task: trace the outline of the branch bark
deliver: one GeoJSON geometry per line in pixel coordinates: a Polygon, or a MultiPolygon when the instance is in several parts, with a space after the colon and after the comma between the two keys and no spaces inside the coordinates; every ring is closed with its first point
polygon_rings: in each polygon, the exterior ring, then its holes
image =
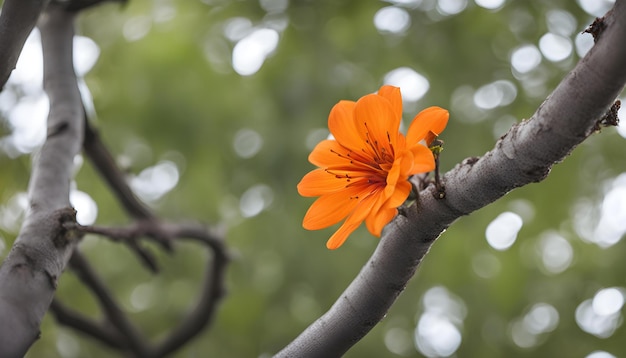
{"type": "Polygon", "coordinates": [[[39,21],[44,59],[44,88],[50,100],[50,110],[48,120],[47,138],[35,162],[28,191],[30,207],[20,232],[9,254],[0,268],[0,357],[22,357],[39,335],[39,325],[51,302],[56,289],[57,281],[65,267],[78,241],[79,234],[75,231],[66,229],[66,222],[75,222],[75,212],[70,207],[69,196],[74,156],[81,150],[83,131],[82,105],[72,62],[73,31],[73,15],[54,5],[49,5],[39,21]]]}
{"type": "Polygon", "coordinates": [[[444,199],[438,199],[438,194],[433,184],[420,192],[417,203],[406,210],[406,216],[398,216],[387,228],[375,252],[355,279],[330,309],[275,356],[278,357],[339,357],[368,333],[383,317],[407,284],[431,246],[443,231],[457,219],[491,203],[513,189],[545,178],[554,164],[560,162],[579,144],[588,137],[624,87],[626,80],[626,0],[617,0],[614,9],[603,18],[604,30],[596,36],[596,44],[566,77],[530,119],[516,125],[496,143],[495,148],[480,158],[468,158],[444,176],[446,195],[444,199]]]}

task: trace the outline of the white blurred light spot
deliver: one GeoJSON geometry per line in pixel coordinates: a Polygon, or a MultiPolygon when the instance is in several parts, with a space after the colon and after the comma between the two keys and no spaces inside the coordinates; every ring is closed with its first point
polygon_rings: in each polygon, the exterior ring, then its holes
{"type": "Polygon", "coordinates": [[[11,197],[6,204],[0,206],[0,228],[8,232],[14,233],[18,232],[29,204],[28,195],[24,192],[18,192],[11,197]]]}
{"type": "Polygon", "coordinates": [[[474,93],[474,101],[477,107],[484,109],[491,109],[502,106],[508,105],[514,101],[517,95],[517,89],[512,82],[505,80],[499,80],[481,87],[474,93]]]}
{"type": "Polygon", "coordinates": [[[427,312],[422,315],[418,323],[416,330],[416,341],[417,347],[426,357],[446,357],[451,355],[457,350],[460,345],[462,338],[461,334],[458,328],[447,319],[441,315],[427,312]]]}
{"type": "Polygon", "coordinates": [[[42,84],[43,78],[43,58],[41,46],[40,33],[38,29],[34,28],[25,43],[20,54],[16,67],[12,72],[8,82],[19,86],[20,90],[24,91],[27,96],[37,95],[43,92],[42,84]]]}
{"type": "Polygon", "coordinates": [[[76,209],[76,219],[79,224],[84,225],[92,225],[96,220],[98,212],[98,208],[96,203],[87,193],[77,190],[72,190],[70,193],[70,202],[72,206],[76,209]]]}
{"type": "Polygon", "coordinates": [[[253,217],[259,214],[270,205],[273,201],[274,194],[271,188],[263,184],[259,184],[250,188],[244,192],[240,199],[240,209],[242,216],[248,218],[253,217]]]}
{"type": "Polygon", "coordinates": [[[278,13],[283,12],[288,8],[289,2],[288,0],[260,0],[260,4],[261,6],[266,12],[271,13],[278,13]]]}
{"type": "Polygon", "coordinates": [[[250,33],[252,30],[252,22],[248,18],[240,17],[235,17],[226,21],[224,25],[223,30],[225,37],[231,41],[235,42],[240,40],[250,33]]]}
{"type": "Polygon", "coordinates": [[[579,33],[575,38],[575,46],[577,55],[582,58],[586,55],[589,50],[593,47],[594,43],[593,37],[590,34],[586,33],[579,33]]]}
{"type": "Polygon", "coordinates": [[[232,64],[235,71],[242,76],[248,76],[257,72],[261,67],[266,59],[276,48],[278,44],[279,36],[278,32],[272,29],[263,28],[255,30],[238,42],[233,49],[232,64]]]}
{"type": "Polygon", "coordinates": [[[428,357],[444,357],[452,355],[459,347],[462,341],[462,337],[460,329],[467,312],[464,302],[452,294],[445,287],[433,287],[426,292],[423,297],[422,302],[424,310],[419,319],[414,334],[416,348],[423,354],[428,357]]]}
{"type": "Polygon", "coordinates": [[[148,34],[150,30],[152,25],[152,21],[151,17],[147,16],[137,16],[127,20],[123,27],[123,34],[126,40],[130,42],[138,41],[144,37],[148,34]]]}
{"type": "Polygon", "coordinates": [[[153,201],[157,200],[171,190],[177,185],[179,178],[179,172],[176,164],[170,161],[162,161],[153,166],[142,170],[138,176],[131,178],[130,184],[139,197],[147,201],[153,201]]]}
{"type": "Polygon", "coordinates": [[[259,152],[263,145],[263,139],[255,130],[245,128],[240,130],[235,134],[233,142],[233,146],[235,151],[237,155],[243,158],[251,158],[259,152]]]}
{"type": "Polygon", "coordinates": [[[457,14],[461,12],[466,8],[467,4],[467,0],[438,0],[437,5],[437,10],[443,15],[453,15],[457,14]]]}
{"type": "Polygon", "coordinates": [[[396,327],[390,329],[385,332],[384,339],[384,343],[387,349],[391,352],[395,354],[403,356],[408,354],[412,346],[411,337],[410,333],[404,329],[396,327]]]}
{"type": "Polygon", "coordinates": [[[592,299],[588,299],[581,303],[576,309],[575,316],[576,321],[579,327],[584,331],[600,338],[609,338],[621,324],[622,320],[622,316],[617,312],[613,314],[603,315],[598,314],[593,307],[592,299]]]}
{"type": "Polygon", "coordinates": [[[554,62],[558,62],[564,60],[570,56],[572,52],[573,48],[572,42],[569,38],[559,35],[552,33],[546,33],[540,38],[539,43],[539,47],[544,57],[550,61],[554,62]]]}
{"type": "Polygon", "coordinates": [[[570,265],[573,259],[573,249],[568,240],[556,233],[546,233],[541,239],[539,243],[539,252],[543,265],[548,272],[555,274],[560,273],[566,270],[570,265]]]}
{"type": "Polygon", "coordinates": [[[523,223],[522,218],[517,214],[510,212],[504,212],[497,217],[487,226],[485,234],[487,241],[494,249],[502,251],[507,249],[512,246],[516,239],[518,233],[522,227],[523,223]]]}
{"type": "Polygon", "coordinates": [[[594,351],[586,356],[585,358],[616,358],[616,356],[604,351],[594,351]]]}
{"type": "Polygon", "coordinates": [[[475,0],[475,3],[479,6],[488,9],[492,10],[497,9],[503,5],[505,1],[506,0],[475,0]]]}
{"type": "Polygon", "coordinates": [[[531,44],[527,44],[519,47],[514,50],[511,55],[511,65],[515,72],[523,74],[529,72],[536,68],[541,62],[542,57],[540,52],[537,47],[531,44]]]}
{"type": "Polygon", "coordinates": [[[549,10],[546,15],[546,20],[549,32],[564,36],[571,36],[577,29],[578,24],[574,16],[570,13],[566,11],[562,10],[549,10]]]}
{"type": "Polygon", "coordinates": [[[553,331],[557,326],[559,322],[559,315],[557,310],[550,304],[540,302],[535,304],[529,308],[522,318],[516,320],[512,323],[510,332],[513,342],[518,346],[524,348],[529,348],[538,344],[539,340],[539,335],[553,331]]]}
{"type": "Polygon", "coordinates": [[[21,154],[30,153],[43,144],[46,137],[46,123],[49,110],[49,102],[48,97],[42,93],[37,96],[27,96],[22,98],[12,109],[8,115],[8,121],[12,131],[11,135],[7,138],[9,142],[3,143],[4,151],[11,157],[15,157],[21,154]]]}
{"type": "Polygon", "coordinates": [[[613,287],[599,290],[593,298],[592,303],[592,307],[595,313],[602,316],[607,316],[615,314],[620,311],[624,304],[624,296],[620,289],[613,287]]]}
{"type": "Polygon", "coordinates": [[[615,0],[577,0],[582,9],[590,15],[597,17],[603,16],[607,11],[613,7],[615,0]]]}
{"type": "Polygon", "coordinates": [[[398,34],[404,32],[410,27],[411,21],[409,13],[404,9],[394,6],[390,6],[379,9],[374,16],[374,25],[381,33],[391,33],[398,34]]]}
{"type": "Polygon", "coordinates": [[[77,76],[82,77],[92,69],[96,62],[100,54],[100,50],[98,46],[94,41],[87,37],[81,36],[75,36],[73,40],[74,65],[77,76]]]}
{"type": "Polygon", "coordinates": [[[155,293],[155,289],[153,285],[149,283],[143,283],[136,286],[132,291],[130,297],[130,303],[133,309],[137,312],[143,311],[153,306],[154,304],[155,293]]]}
{"type": "Polygon", "coordinates": [[[526,330],[533,334],[540,334],[552,331],[555,329],[559,321],[559,315],[557,310],[553,306],[546,303],[538,303],[533,305],[527,314],[523,317],[523,323],[526,330]]]}
{"type": "Polygon", "coordinates": [[[422,98],[429,90],[429,82],[425,77],[412,69],[407,67],[400,67],[389,72],[384,76],[384,84],[392,85],[400,88],[403,101],[408,102],[415,102],[422,98]]]}

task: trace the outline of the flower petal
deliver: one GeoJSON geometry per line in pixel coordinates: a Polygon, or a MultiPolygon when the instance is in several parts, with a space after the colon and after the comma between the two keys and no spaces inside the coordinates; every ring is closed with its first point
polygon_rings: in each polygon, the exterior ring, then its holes
{"type": "Polygon", "coordinates": [[[387,156],[393,156],[394,148],[396,145],[401,117],[396,116],[390,102],[385,98],[375,94],[371,94],[363,97],[357,101],[354,112],[354,120],[362,138],[370,142],[366,150],[372,154],[372,156],[382,159],[387,156]]]}
{"type": "Polygon", "coordinates": [[[358,227],[365,219],[369,214],[373,206],[377,199],[377,195],[369,195],[360,202],[359,204],[335,233],[331,236],[326,245],[328,249],[334,250],[340,247],[351,233],[358,228],[358,227]]]}
{"type": "Polygon", "coordinates": [[[408,180],[399,182],[391,196],[381,203],[376,205],[366,219],[366,224],[369,231],[372,234],[379,237],[385,225],[386,225],[394,218],[397,213],[397,208],[405,202],[412,188],[412,187],[408,180]]]}
{"type": "Polygon", "coordinates": [[[331,133],[338,143],[349,149],[360,151],[364,144],[359,132],[356,127],[356,123],[354,120],[354,109],[356,102],[343,100],[336,104],[331,110],[328,120],[328,126],[331,133]]]}
{"type": "Polygon", "coordinates": [[[363,201],[366,196],[370,193],[371,189],[365,185],[356,185],[347,187],[343,190],[334,193],[321,196],[314,202],[308,210],[303,220],[303,228],[310,230],[315,230],[328,227],[337,223],[353,212],[359,203],[363,201]]]}
{"type": "Polygon", "coordinates": [[[336,192],[345,188],[348,183],[323,169],[315,169],[304,176],[297,186],[298,193],[303,196],[308,197],[320,196],[336,192]]]}
{"type": "Polygon", "coordinates": [[[411,147],[411,151],[413,154],[413,165],[408,175],[411,175],[419,173],[426,173],[431,171],[435,169],[435,163],[433,154],[430,149],[420,143],[411,147]]]}
{"type": "MultiPolygon", "coordinates": [[[[432,132],[436,137],[444,130],[448,122],[449,114],[447,110],[434,106],[425,109],[416,115],[407,132],[406,140],[409,146],[413,145],[430,137],[433,139],[435,139],[428,135],[432,132]]],[[[431,143],[427,141],[427,145],[431,143]]]]}
{"type": "Polygon", "coordinates": [[[387,99],[390,103],[396,117],[402,119],[402,99],[401,95],[400,88],[388,85],[383,85],[378,91],[378,95],[383,97],[387,99]]]}
{"type": "Polygon", "coordinates": [[[370,215],[366,220],[366,225],[370,233],[375,236],[380,237],[383,228],[396,216],[397,212],[397,208],[387,208],[379,210],[375,215],[370,215]]]}

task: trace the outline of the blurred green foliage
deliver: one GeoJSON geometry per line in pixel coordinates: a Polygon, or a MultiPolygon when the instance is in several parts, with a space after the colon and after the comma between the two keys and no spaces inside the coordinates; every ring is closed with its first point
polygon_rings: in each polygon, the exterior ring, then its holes
{"type": "MultiPolygon", "coordinates": [[[[324,138],[328,111],[339,99],[354,99],[378,89],[388,71],[407,66],[429,79],[429,92],[406,112],[405,124],[422,108],[435,104],[450,109],[452,118],[444,134],[443,172],[466,157],[484,155],[513,122],[528,118],[579,58],[575,51],[560,62],[543,61],[531,72],[532,86],[512,74],[510,58],[515,47],[534,44],[549,30],[547,14],[560,9],[574,18],[575,29],[567,37],[573,41],[594,18],[573,1],[509,1],[496,10],[488,10],[470,1],[460,13],[446,16],[436,9],[443,1],[426,0],[397,5],[410,15],[410,26],[402,33],[384,33],[373,25],[376,12],[392,4],[379,1],[225,1],[130,0],[126,6],[109,4],[88,10],[78,18],[77,32],[94,40],[100,48],[100,58],[85,79],[94,99],[98,126],[111,151],[125,161],[128,172],[136,174],[164,159],[176,163],[181,176],[175,189],[150,204],[163,218],[192,219],[227,228],[227,242],[236,257],[228,269],[228,292],[211,327],[173,356],[180,357],[265,357],[278,351],[334,303],[368,258],[379,241],[360,228],[339,251],[328,251],[324,244],[334,229],[307,232],[300,223],[312,199],[299,197],[295,185],[312,166],[306,161],[313,141],[324,138]],[[236,42],[226,38],[225,27],[234,18],[248,19],[253,29],[283,24],[277,46],[256,74],[241,76],[231,67],[231,54],[236,42]],[[483,110],[470,103],[475,90],[496,80],[509,80],[517,89],[515,100],[508,105],[483,110]],[[244,217],[240,209],[241,196],[257,184],[266,185],[266,208],[256,216],[244,217]],[[259,151],[247,159],[236,154],[233,140],[241,129],[253,130],[263,140],[259,151]],[[269,6],[289,5],[272,13],[269,6]]],[[[606,250],[581,239],[576,229],[575,205],[585,199],[590,210],[601,202],[609,181],[625,170],[624,139],[609,127],[580,146],[541,183],[518,189],[495,203],[457,221],[434,245],[415,277],[384,320],[345,357],[421,357],[411,338],[423,310],[422,298],[431,287],[444,286],[466,310],[457,326],[463,339],[455,354],[461,357],[575,357],[602,350],[617,356],[626,355],[623,343],[624,327],[618,327],[610,337],[600,338],[582,331],[575,319],[576,308],[603,287],[624,287],[626,242],[620,241],[606,250]],[[515,324],[537,302],[549,303],[558,313],[558,323],[551,331],[535,335],[531,344],[522,347],[514,340],[515,324]],[[525,222],[512,248],[496,251],[485,240],[485,227],[503,211],[518,212],[525,222]],[[573,248],[573,263],[561,273],[544,270],[538,248],[546,232],[559,233],[573,248]],[[487,273],[479,274],[486,261],[487,273]]],[[[81,247],[141,328],[151,339],[158,339],[180,320],[198,289],[206,253],[183,243],[173,256],[158,254],[163,273],[151,276],[124,247],[101,238],[87,237],[81,247]]],[[[110,357],[116,353],[91,339],[59,326],[47,315],[42,325],[42,335],[27,357],[110,357]]],[[[84,164],[76,176],[77,187],[98,203],[98,225],[117,225],[129,221],[89,162],[84,164]]],[[[0,152],[0,204],[5,204],[18,192],[26,191],[30,170],[30,158],[26,155],[11,160],[0,152]]],[[[97,304],[71,272],[64,274],[57,296],[65,303],[93,317],[100,317],[97,304]]],[[[18,232],[0,227],[0,258],[7,253],[18,232]]],[[[10,134],[10,127],[2,125],[0,135],[10,134]]]]}

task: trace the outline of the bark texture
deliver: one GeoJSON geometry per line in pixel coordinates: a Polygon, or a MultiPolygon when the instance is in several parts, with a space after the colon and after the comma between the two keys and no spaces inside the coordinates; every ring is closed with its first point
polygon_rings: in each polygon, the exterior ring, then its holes
{"type": "Polygon", "coordinates": [[[69,203],[70,183],[72,176],[74,156],[81,150],[84,130],[82,106],[72,63],[73,29],[73,15],[54,5],[49,5],[39,20],[44,60],[44,88],[50,100],[50,110],[48,119],[47,138],[36,158],[28,191],[30,207],[20,232],[10,252],[0,268],[0,357],[22,357],[39,335],[40,323],[50,304],[56,289],[57,281],[64,269],[78,240],[76,232],[66,228],[68,222],[75,222],[75,214],[69,203]]]}

